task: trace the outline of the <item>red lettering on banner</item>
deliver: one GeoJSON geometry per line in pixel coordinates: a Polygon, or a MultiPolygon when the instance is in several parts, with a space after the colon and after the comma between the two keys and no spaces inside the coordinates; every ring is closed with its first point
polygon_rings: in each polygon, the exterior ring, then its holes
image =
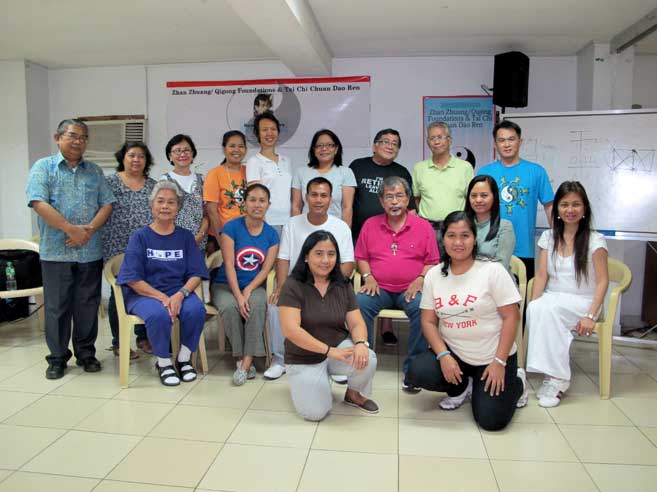
{"type": "Polygon", "coordinates": [[[464,303],[463,304],[464,307],[468,305],[470,303],[474,303],[477,299],[477,297],[472,295],[468,294],[464,303]]]}

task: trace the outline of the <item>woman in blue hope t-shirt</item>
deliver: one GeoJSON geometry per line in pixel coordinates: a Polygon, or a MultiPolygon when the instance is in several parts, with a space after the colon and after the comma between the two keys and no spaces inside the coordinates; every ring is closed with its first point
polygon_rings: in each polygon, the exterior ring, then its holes
{"type": "Polygon", "coordinates": [[[144,320],[148,336],[157,359],[157,367],[162,384],[166,386],[178,386],[181,381],[188,382],[196,380],[197,374],[191,363],[191,354],[196,351],[205,321],[205,307],[194,291],[203,279],[207,279],[208,275],[202,254],[191,232],[175,225],[175,220],[183,199],[182,192],[176,183],[169,181],[159,181],[154,187],[149,200],[154,221],[149,225],[138,229],[131,235],[116,283],[122,285],[126,309],[130,313],[138,316],[144,320]],[[175,317],[180,320],[181,345],[175,365],[171,362],[170,343],[171,329],[175,317]]]}
{"type": "Polygon", "coordinates": [[[274,228],[265,222],[265,216],[270,205],[270,193],[268,188],[261,184],[251,184],[245,191],[245,215],[230,221],[223,228],[219,241],[224,260],[215,277],[212,287],[212,301],[219,311],[225,324],[227,335],[231,343],[233,355],[237,360],[233,381],[236,386],[243,385],[247,379],[254,379],[256,373],[252,358],[265,355],[264,331],[267,300],[265,288],[267,276],[273,267],[278,251],[279,237],[274,228]]]}

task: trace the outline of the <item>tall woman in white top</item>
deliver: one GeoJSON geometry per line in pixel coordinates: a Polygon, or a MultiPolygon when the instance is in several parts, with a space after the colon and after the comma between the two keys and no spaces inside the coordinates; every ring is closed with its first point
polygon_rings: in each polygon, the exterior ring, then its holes
{"type": "Polygon", "coordinates": [[[307,183],[317,177],[324,177],[332,183],[332,199],[328,213],[343,220],[350,228],[352,222],[353,206],[356,184],[354,173],[350,168],[342,166],[342,146],[340,140],[332,130],[323,129],[316,132],[312,139],[308,154],[309,162],[307,166],[296,169],[293,180],[292,189],[292,215],[296,216],[308,211],[307,202],[304,206],[307,183]]]}
{"type": "Polygon", "coordinates": [[[552,217],[553,229],[544,231],[538,243],[540,250],[532,295],[533,301],[529,303],[527,311],[527,328],[529,332],[529,342],[527,358],[527,371],[545,374],[545,379],[537,394],[540,407],[554,407],[560,403],[560,398],[570,385],[569,348],[574,337],[573,332],[588,336],[592,333],[608,287],[607,247],[604,237],[591,229],[592,213],[586,191],[578,181],[566,181],[560,185],[555,195],[552,217]]]}
{"type": "Polygon", "coordinates": [[[259,183],[265,185],[271,192],[271,204],[266,216],[266,222],[275,228],[280,235],[282,230],[282,226],[286,224],[290,216],[291,210],[291,192],[292,180],[290,159],[285,156],[276,153],[276,145],[278,141],[280,129],[280,123],[273,113],[266,112],[256,116],[254,120],[254,133],[260,145],[260,151],[246,160],[246,173],[248,186],[259,183]]]}

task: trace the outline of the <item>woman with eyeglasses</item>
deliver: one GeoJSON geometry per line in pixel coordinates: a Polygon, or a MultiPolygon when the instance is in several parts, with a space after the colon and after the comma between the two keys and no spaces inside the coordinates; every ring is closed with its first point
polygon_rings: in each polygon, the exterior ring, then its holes
{"type": "Polygon", "coordinates": [[[210,220],[210,235],[218,241],[223,228],[227,222],[244,215],[244,195],[246,188],[246,169],[242,162],[246,154],[246,136],[241,132],[234,129],[225,133],[222,138],[222,146],[225,157],[221,164],[212,169],[207,176],[203,192],[204,198],[208,204],[208,213],[210,220]]]}
{"type": "Polygon", "coordinates": [[[515,235],[512,223],[505,219],[500,219],[500,211],[499,192],[497,184],[493,177],[488,175],[478,175],[471,180],[468,186],[465,212],[475,223],[477,227],[477,251],[479,256],[486,256],[501,262],[504,267],[509,271],[510,261],[515,245],[515,235]]]}
{"type": "Polygon", "coordinates": [[[187,135],[177,134],[168,141],[165,151],[173,170],[161,176],[160,180],[166,180],[177,183],[183,193],[183,199],[182,206],[176,218],[176,225],[188,230],[194,235],[195,240],[201,251],[205,251],[209,223],[206,213],[203,197],[203,174],[193,172],[191,167],[197,154],[196,148],[191,138],[187,135]]]}
{"type": "Polygon", "coordinates": [[[343,220],[350,228],[352,223],[353,205],[356,183],[354,175],[351,169],[342,166],[342,145],[336,134],[328,129],[323,129],[316,132],[312,139],[308,154],[309,160],[307,167],[298,168],[295,173],[292,184],[292,215],[296,216],[308,211],[305,196],[307,183],[314,178],[321,176],[330,181],[333,187],[332,200],[328,213],[343,220]]]}
{"type": "Polygon", "coordinates": [[[246,160],[246,173],[248,185],[263,184],[271,191],[271,204],[267,213],[266,220],[280,235],[283,227],[290,218],[291,208],[291,188],[292,180],[290,159],[276,152],[276,145],[278,141],[280,129],[280,123],[273,113],[268,111],[256,116],[254,120],[254,133],[260,145],[260,151],[246,160]]]}

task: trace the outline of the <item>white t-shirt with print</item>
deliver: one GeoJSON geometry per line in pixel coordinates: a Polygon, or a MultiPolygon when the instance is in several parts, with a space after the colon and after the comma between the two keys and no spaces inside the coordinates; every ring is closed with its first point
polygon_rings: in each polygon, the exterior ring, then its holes
{"type": "MultiPolygon", "coordinates": [[[[499,262],[476,260],[473,266],[464,274],[456,275],[449,271],[448,276],[443,277],[441,271],[442,263],[428,271],[425,278],[420,309],[434,309],[439,319],[440,335],[449,347],[460,359],[469,364],[477,366],[488,365],[494,358],[498,347],[502,326],[502,319],[497,310],[500,307],[520,302],[521,297],[511,276],[499,262]]],[[[517,350],[515,342],[509,354],[514,354],[517,350]]]]}

